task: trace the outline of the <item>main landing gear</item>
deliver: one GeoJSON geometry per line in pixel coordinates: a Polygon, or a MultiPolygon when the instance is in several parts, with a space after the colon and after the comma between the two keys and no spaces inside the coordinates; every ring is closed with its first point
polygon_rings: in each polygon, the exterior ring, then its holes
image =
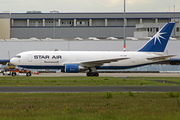
{"type": "Polygon", "coordinates": [[[86,74],[89,78],[90,76],[92,77],[95,76],[93,77],[98,77],[99,75],[99,73],[95,72],[89,72],[86,74]]]}
{"type": "Polygon", "coordinates": [[[86,74],[89,78],[90,76],[93,77],[98,77],[99,75],[99,74],[94,66],[93,68],[89,68],[89,72],[86,74]]]}

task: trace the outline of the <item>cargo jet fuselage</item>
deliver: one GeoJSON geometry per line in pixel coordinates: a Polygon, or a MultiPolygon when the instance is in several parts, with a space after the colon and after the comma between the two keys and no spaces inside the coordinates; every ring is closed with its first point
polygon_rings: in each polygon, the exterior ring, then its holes
{"type": "Polygon", "coordinates": [[[124,69],[142,66],[159,62],[169,60],[170,57],[174,57],[171,55],[164,56],[163,53],[165,49],[172,31],[175,24],[176,23],[167,23],[159,32],[155,34],[153,38],[149,41],[139,50],[135,52],[129,52],[113,51],[115,52],[109,51],[56,51],[29,51],[20,53],[10,60],[11,63],[20,67],[35,69],[60,69],[65,72],[70,73],[77,73],[80,71],[90,70],[89,71],[86,76],[99,76],[97,69],[124,69]]]}

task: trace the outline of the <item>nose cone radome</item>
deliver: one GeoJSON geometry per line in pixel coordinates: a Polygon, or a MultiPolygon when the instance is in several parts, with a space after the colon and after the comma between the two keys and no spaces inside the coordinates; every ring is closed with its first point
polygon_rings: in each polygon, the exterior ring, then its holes
{"type": "Polygon", "coordinates": [[[18,59],[16,58],[12,58],[10,61],[10,63],[14,65],[18,65],[18,59]]]}

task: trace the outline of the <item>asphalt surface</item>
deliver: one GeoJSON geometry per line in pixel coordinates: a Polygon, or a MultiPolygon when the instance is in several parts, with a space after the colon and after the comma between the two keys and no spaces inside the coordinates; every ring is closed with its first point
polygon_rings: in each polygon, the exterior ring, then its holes
{"type": "Polygon", "coordinates": [[[0,87],[0,92],[3,93],[12,93],[16,92],[21,93],[71,93],[88,92],[115,92],[119,91],[126,92],[130,91],[133,92],[170,92],[168,91],[176,92],[180,92],[180,86],[83,86],[77,86],[69,87],[71,86],[63,87],[38,87],[23,87],[20,86],[16,87],[0,87]]]}
{"type": "MultiPolygon", "coordinates": [[[[102,77],[180,77],[180,73],[99,73],[99,76],[102,77]]],[[[41,73],[38,75],[34,74],[31,76],[39,77],[37,76],[42,77],[68,77],[66,76],[74,77],[72,76],[77,77],[86,77],[86,73],[41,73]]]]}
{"type": "MultiPolygon", "coordinates": [[[[120,91],[125,92],[129,91],[134,92],[167,92],[171,91],[176,92],[180,92],[180,86],[83,86],[85,87],[80,86],[76,86],[72,87],[73,86],[59,87],[52,87],[54,86],[48,87],[44,87],[40,86],[36,87],[26,87],[19,86],[15,87],[0,87],[0,92],[11,93],[15,92],[26,93],[65,93],[70,92],[68,93],[85,92],[113,92],[120,91]]],[[[103,77],[180,77],[180,73],[100,73],[100,76],[103,77]]],[[[66,76],[77,77],[83,77],[87,75],[84,73],[40,73],[39,75],[33,74],[32,77],[62,77],[66,76]]],[[[4,75],[0,74],[1,77],[4,75]]],[[[9,77],[11,77],[10,75],[9,77]]]]}
{"type": "MultiPolygon", "coordinates": [[[[99,76],[102,77],[180,77],[180,73],[99,73],[99,76]]],[[[32,77],[86,77],[86,73],[40,73],[39,75],[35,74],[32,74],[32,77]]],[[[2,73],[0,73],[0,77],[3,77],[2,73]]]]}

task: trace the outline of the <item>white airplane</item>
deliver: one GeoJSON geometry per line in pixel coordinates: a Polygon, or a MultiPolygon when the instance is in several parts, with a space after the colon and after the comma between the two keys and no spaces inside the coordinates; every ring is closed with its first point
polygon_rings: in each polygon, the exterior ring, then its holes
{"type": "Polygon", "coordinates": [[[160,31],[156,33],[152,39],[147,42],[140,50],[133,52],[107,51],[31,51],[23,52],[18,54],[10,60],[11,63],[20,67],[34,69],[61,69],[61,71],[63,71],[67,73],[77,73],[81,71],[89,70],[89,72],[87,72],[87,76],[99,76],[97,69],[125,69],[137,67],[151,64],[156,63],[163,61],[165,61],[171,59],[169,58],[174,56],[175,55],[170,55],[164,56],[163,53],[168,42],[170,36],[174,27],[175,23],[168,23],[163,27],[162,27],[160,31]]]}

